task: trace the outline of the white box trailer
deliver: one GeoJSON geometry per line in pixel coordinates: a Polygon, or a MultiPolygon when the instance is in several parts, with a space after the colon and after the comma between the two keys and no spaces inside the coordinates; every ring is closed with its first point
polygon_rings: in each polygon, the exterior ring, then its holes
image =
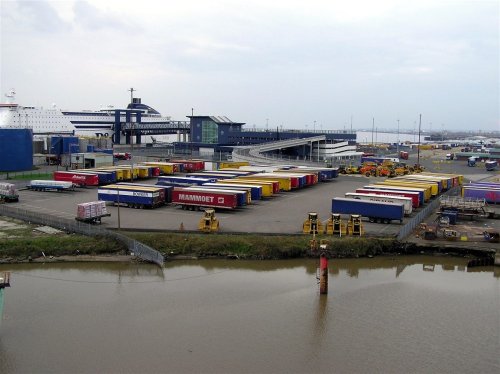
{"type": "Polygon", "coordinates": [[[375,201],[393,203],[399,203],[404,205],[404,211],[405,215],[410,215],[412,212],[412,199],[408,197],[387,195],[374,194],[362,193],[345,193],[345,198],[351,198],[363,200],[375,201]]]}

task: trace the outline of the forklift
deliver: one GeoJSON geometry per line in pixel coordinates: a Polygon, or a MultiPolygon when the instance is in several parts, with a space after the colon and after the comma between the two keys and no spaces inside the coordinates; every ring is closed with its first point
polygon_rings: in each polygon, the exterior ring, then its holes
{"type": "Polygon", "coordinates": [[[323,225],[321,221],[319,220],[318,213],[314,212],[310,212],[309,214],[308,212],[308,218],[304,221],[303,226],[303,233],[306,234],[322,234],[323,232],[323,225]]]}
{"type": "Polygon", "coordinates": [[[347,231],[348,235],[357,236],[362,236],[364,233],[364,229],[361,220],[362,216],[357,214],[351,214],[349,220],[347,224],[347,231]]]}
{"type": "Polygon", "coordinates": [[[203,232],[209,233],[211,232],[215,232],[219,230],[219,222],[217,218],[215,216],[215,210],[213,209],[206,209],[204,213],[204,215],[199,222],[198,229],[203,232]]]}
{"type": "Polygon", "coordinates": [[[346,235],[346,227],[342,220],[341,219],[341,215],[336,213],[331,213],[331,215],[326,224],[326,234],[329,235],[337,235],[339,236],[346,235]]]}

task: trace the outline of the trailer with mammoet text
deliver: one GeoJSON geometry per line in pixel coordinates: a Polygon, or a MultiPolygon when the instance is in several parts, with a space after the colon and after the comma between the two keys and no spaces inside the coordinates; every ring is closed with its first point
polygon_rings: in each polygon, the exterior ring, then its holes
{"type": "Polygon", "coordinates": [[[180,206],[184,209],[193,209],[197,210],[201,208],[211,208],[228,209],[232,210],[237,208],[237,194],[224,193],[216,190],[207,191],[209,190],[202,191],[190,190],[183,188],[174,188],[172,196],[172,203],[180,206]]]}
{"type": "Polygon", "coordinates": [[[261,186],[251,185],[240,185],[227,183],[227,184],[222,182],[224,181],[220,181],[216,183],[207,183],[203,184],[203,186],[220,188],[221,189],[226,189],[245,190],[250,192],[252,202],[253,201],[262,199],[262,188],[261,186]]]}
{"type": "Polygon", "coordinates": [[[222,188],[203,186],[193,186],[191,187],[187,187],[183,189],[187,190],[204,191],[209,191],[216,190],[217,192],[235,194],[237,197],[237,206],[242,207],[251,203],[251,196],[250,191],[246,190],[232,190],[227,188],[221,189],[222,188]]]}
{"type": "Polygon", "coordinates": [[[398,220],[402,223],[404,216],[404,208],[403,204],[399,204],[371,201],[366,201],[357,199],[343,198],[332,198],[332,213],[343,214],[357,214],[368,218],[370,222],[376,222],[389,223],[393,220],[398,220]]]}

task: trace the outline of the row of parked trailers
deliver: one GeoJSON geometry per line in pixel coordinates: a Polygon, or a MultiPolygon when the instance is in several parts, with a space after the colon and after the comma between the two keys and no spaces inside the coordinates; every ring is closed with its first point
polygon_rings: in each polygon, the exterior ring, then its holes
{"type": "Polygon", "coordinates": [[[172,175],[182,172],[196,172],[204,170],[205,164],[203,160],[172,160],[172,162],[150,161],[152,162],[142,162],[132,165],[121,165],[91,169],[81,169],[65,171],[55,171],[53,174],[53,180],[60,181],[71,182],[76,185],[81,187],[100,186],[117,183],[118,182],[154,178],[160,175],[172,175]]]}
{"type": "MultiPolygon", "coordinates": [[[[189,174],[183,177],[177,176],[159,176],[157,185],[149,185],[133,183],[121,183],[103,186],[98,189],[98,199],[136,208],[154,208],[171,203],[180,206],[184,209],[213,208],[224,209],[233,209],[246,206],[256,200],[271,197],[281,192],[313,185],[327,178],[320,178],[321,169],[311,169],[305,170],[290,170],[273,173],[258,173],[248,170],[222,170],[189,174]]],[[[330,179],[339,175],[332,171],[330,179]]]]}
{"type": "Polygon", "coordinates": [[[405,215],[410,215],[414,209],[418,208],[431,199],[448,190],[463,183],[463,176],[451,174],[425,173],[409,175],[389,179],[362,187],[351,193],[346,193],[345,198],[336,198],[332,199],[332,213],[349,214],[358,214],[368,218],[370,222],[377,222],[388,223],[394,220],[402,222],[405,215]]]}

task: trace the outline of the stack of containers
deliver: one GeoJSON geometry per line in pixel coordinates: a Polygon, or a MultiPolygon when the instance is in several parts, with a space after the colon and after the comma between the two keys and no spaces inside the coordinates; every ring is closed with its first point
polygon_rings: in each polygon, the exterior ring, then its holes
{"type": "Polygon", "coordinates": [[[89,202],[78,204],[77,209],[77,218],[82,219],[90,219],[103,216],[107,214],[106,205],[104,201],[95,201],[93,202],[89,202]]]}

